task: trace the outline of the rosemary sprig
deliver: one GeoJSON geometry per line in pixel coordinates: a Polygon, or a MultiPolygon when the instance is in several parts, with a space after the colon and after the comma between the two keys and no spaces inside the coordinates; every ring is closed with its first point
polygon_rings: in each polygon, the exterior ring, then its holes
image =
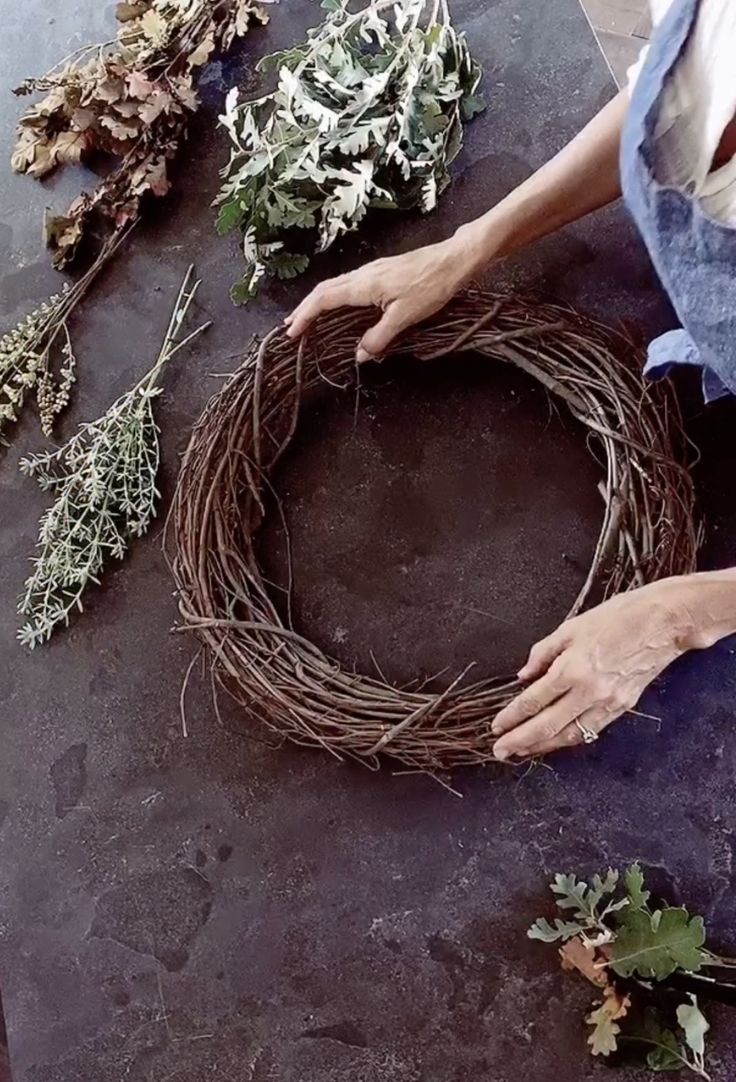
{"type": "Polygon", "coordinates": [[[36,478],[42,489],[55,493],[55,503],[42,515],[33,573],[28,580],[17,611],[27,619],[17,636],[22,644],[31,648],[47,640],[60,623],[67,625],[74,610],[82,611],[82,595],[89,581],[96,583],[109,557],[122,558],[132,539],[144,535],[154,517],[159,494],[155,485],[160,461],[159,434],[152,405],[161,392],[160,382],[164,368],[174,355],[207,327],[208,322],[180,340],[181,327],[199,286],[190,266],[180,289],[158,357],[150,371],[131,389],[114,402],[102,417],[85,425],[60,449],[28,457],[20,462],[21,471],[36,478]]]}

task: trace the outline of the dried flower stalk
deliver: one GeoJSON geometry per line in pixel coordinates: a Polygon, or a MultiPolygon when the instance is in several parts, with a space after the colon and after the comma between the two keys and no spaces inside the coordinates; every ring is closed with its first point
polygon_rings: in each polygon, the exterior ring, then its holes
{"type": "Polygon", "coordinates": [[[99,420],[82,425],[74,436],[60,449],[22,459],[21,471],[36,478],[42,490],[54,492],[55,502],[41,517],[37,555],[17,611],[28,619],[17,635],[22,644],[32,648],[48,639],[59,623],[67,624],[74,610],[82,611],[82,595],[89,581],[96,583],[108,558],[122,558],[132,539],[145,534],[155,513],[158,496],[156,481],[159,464],[159,433],[152,406],[161,392],[160,381],[166,364],[184,346],[205,329],[206,323],[179,341],[180,328],[198,289],[191,266],[182,283],[156,363],[138,384],[118,399],[99,420]]]}
{"type": "Polygon", "coordinates": [[[0,443],[6,443],[3,437],[7,426],[17,421],[31,394],[35,392],[42,431],[47,436],[51,437],[55,418],[68,403],[71,387],[76,377],[76,360],[67,322],[73,310],[85,294],[101,269],[123,240],[128,231],[118,228],[103,246],[97,258],[89,269],[74,285],[64,284],[60,293],[54,295],[25,317],[11,330],[0,338],[0,443]]]}

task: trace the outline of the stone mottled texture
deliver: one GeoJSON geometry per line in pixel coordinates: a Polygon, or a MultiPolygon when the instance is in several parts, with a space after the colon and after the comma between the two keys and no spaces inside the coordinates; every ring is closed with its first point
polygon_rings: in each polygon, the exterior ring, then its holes
{"type": "MultiPolygon", "coordinates": [[[[47,648],[29,656],[14,644],[14,605],[45,499],[14,469],[18,454],[39,446],[38,430],[27,420],[2,461],[0,545],[0,718],[0,978],[15,1082],[446,1082],[604,1078],[585,1052],[580,1013],[588,991],[559,972],[553,954],[523,938],[527,923],[548,905],[545,883],[556,869],[591,870],[639,857],[668,891],[703,911],[723,944],[736,942],[732,898],[735,749],[731,731],[736,680],[730,643],[682,663],[647,697],[644,709],[663,721],[625,720],[600,745],[524,777],[506,771],[464,772],[454,779],[463,800],[423,777],[397,777],[217,729],[206,682],[193,681],[188,695],[189,739],[182,738],[177,701],[192,644],[168,633],[176,611],[155,530],[90,598],[87,614],[47,648]]],[[[305,460],[287,463],[280,482],[298,504],[299,604],[318,634],[335,634],[343,656],[364,659],[370,647],[402,676],[469,660],[488,643],[499,665],[557,619],[578,580],[559,560],[562,550],[584,560],[596,516],[589,465],[568,429],[509,381],[497,384],[463,367],[455,383],[445,374],[416,385],[396,373],[364,406],[354,443],[344,425],[352,404],[330,405],[304,436],[305,460]],[[542,582],[550,560],[556,571],[552,599],[520,617],[505,579],[542,582]],[[462,634],[455,596],[515,626],[506,654],[477,614],[462,634]],[[546,529],[514,503],[514,475],[521,495],[537,483],[546,529]],[[514,546],[501,528],[507,515],[530,535],[514,546]],[[436,485],[455,500],[451,523],[443,521],[436,485]],[[326,470],[321,438],[341,467],[326,470]],[[489,471],[488,508],[476,472],[489,471]],[[402,594],[402,563],[412,587],[402,594]]],[[[298,37],[315,13],[312,1],[282,0],[269,31],[252,33],[235,59],[207,70],[205,115],[189,143],[180,188],[119,257],[75,321],[81,380],[63,432],[100,411],[150,363],[173,292],[192,257],[203,279],[199,312],[216,320],[205,347],[172,365],[162,408],[165,495],[169,495],[189,427],[243,340],[277,321],[318,275],[438,237],[494,201],[562,145],[614,90],[577,0],[456,0],[453,7],[485,69],[489,110],[473,124],[451,189],[430,219],[379,217],[301,283],[270,287],[247,312],[232,310],[225,289],[238,271],[237,245],[214,238],[210,206],[225,148],[212,123],[224,88],[237,78],[250,83],[255,55],[298,37]]],[[[7,162],[18,104],[8,89],[82,42],[107,35],[113,8],[75,0],[63,6],[3,1],[0,151],[0,303],[5,324],[58,283],[39,240],[42,207],[61,204],[79,184],[73,175],[40,185],[10,174],[7,162]]],[[[605,318],[653,332],[670,321],[640,245],[619,208],[537,245],[494,279],[547,290],[605,318]]],[[[733,557],[732,408],[726,404],[693,421],[706,449],[701,475],[710,525],[708,559],[733,557]]],[[[736,1066],[726,1015],[714,1011],[714,1080],[727,1082],[736,1066]]],[[[228,726],[262,736],[223,703],[228,726]]]]}

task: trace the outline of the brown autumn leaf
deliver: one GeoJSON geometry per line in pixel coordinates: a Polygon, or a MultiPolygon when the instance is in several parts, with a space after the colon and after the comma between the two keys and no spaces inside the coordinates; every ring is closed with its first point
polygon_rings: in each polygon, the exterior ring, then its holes
{"type": "Polygon", "coordinates": [[[168,192],[170,185],[168,178],[166,160],[163,155],[156,156],[152,155],[143,160],[136,168],[130,179],[130,189],[135,195],[140,195],[149,190],[156,196],[163,196],[168,192]]]}
{"type": "Polygon", "coordinates": [[[116,208],[113,219],[117,227],[122,227],[133,221],[138,217],[140,209],[139,199],[132,199],[116,208]]]}
{"type": "Polygon", "coordinates": [[[115,12],[117,21],[123,23],[140,18],[146,9],[145,4],[122,2],[117,4],[115,12]]]}
{"type": "Polygon", "coordinates": [[[56,166],[56,159],[53,153],[53,146],[44,136],[35,142],[33,149],[33,158],[25,171],[32,176],[41,177],[52,171],[56,166]]]}
{"type": "Polygon", "coordinates": [[[56,113],[61,111],[65,111],[67,103],[67,92],[65,88],[58,86],[51,89],[44,99],[35,106],[35,111],[39,117],[47,118],[56,113]]]}
{"type": "Polygon", "coordinates": [[[191,76],[187,77],[181,76],[170,80],[173,89],[177,99],[183,107],[193,112],[199,107],[199,98],[191,82],[191,76]]]}
{"type": "Polygon", "coordinates": [[[617,991],[612,985],[604,990],[604,999],[600,1006],[586,1017],[586,1021],[593,1027],[593,1031],[588,1038],[588,1043],[594,1056],[600,1055],[607,1056],[617,1050],[617,1038],[621,1028],[617,1021],[627,1014],[630,1004],[630,996],[617,991]]]}
{"type": "Polygon", "coordinates": [[[35,159],[37,145],[38,141],[35,135],[27,130],[22,130],[18,140],[11,156],[11,167],[16,172],[23,173],[28,172],[35,159]]]}
{"type": "Polygon", "coordinates": [[[57,134],[51,146],[51,151],[57,163],[78,163],[87,147],[89,142],[88,134],[84,131],[66,131],[57,134]]]}
{"type": "Polygon", "coordinates": [[[156,89],[156,83],[152,81],[142,72],[137,70],[133,70],[126,76],[126,80],[129,92],[133,97],[142,100],[146,100],[156,89]]]}
{"type": "Polygon", "coordinates": [[[190,54],[187,59],[187,64],[190,69],[204,65],[208,60],[215,48],[215,43],[212,30],[210,31],[190,54]]]}
{"type": "Polygon", "coordinates": [[[71,116],[71,123],[74,129],[81,132],[86,132],[88,129],[93,127],[96,121],[96,114],[94,110],[88,107],[80,107],[75,109],[71,116]]]}
{"type": "Polygon", "coordinates": [[[116,114],[127,119],[138,115],[142,102],[133,99],[114,102],[111,107],[116,114]]]}
{"type": "Polygon", "coordinates": [[[139,115],[142,121],[146,124],[152,124],[162,112],[168,112],[173,102],[172,96],[168,92],[161,90],[156,90],[149,99],[139,110],[139,115]]]}
{"type": "Polygon", "coordinates": [[[128,141],[136,138],[140,133],[139,124],[132,118],[125,120],[118,120],[115,116],[106,115],[101,117],[100,122],[101,126],[108,130],[114,138],[122,142],[128,141]]]}
{"type": "Polygon", "coordinates": [[[575,937],[564,944],[559,951],[563,970],[576,970],[597,987],[605,988],[610,982],[607,968],[599,964],[602,960],[595,949],[584,944],[580,937],[575,937]]]}
{"type": "Polygon", "coordinates": [[[53,259],[54,266],[59,269],[66,265],[73,257],[82,238],[84,216],[82,212],[77,214],[71,213],[71,207],[69,215],[47,216],[45,220],[45,232],[47,245],[54,252],[53,259]]]}
{"type": "Polygon", "coordinates": [[[115,102],[122,98],[125,92],[125,84],[120,78],[109,77],[95,84],[94,91],[94,96],[102,101],[115,102]]]}
{"type": "Polygon", "coordinates": [[[170,183],[168,177],[166,159],[162,156],[155,160],[150,170],[148,178],[150,189],[154,195],[159,197],[167,194],[170,188],[170,183]]]}

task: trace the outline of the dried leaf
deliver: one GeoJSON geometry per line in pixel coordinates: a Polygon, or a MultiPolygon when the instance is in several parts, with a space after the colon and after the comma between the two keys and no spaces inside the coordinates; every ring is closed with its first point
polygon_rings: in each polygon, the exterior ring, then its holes
{"type": "Polygon", "coordinates": [[[588,1038],[588,1043],[594,1056],[607,1056],[617,1050],[617,1037],[622,1030],[617,1021],[626,1015],[630,1006],[630,996],[621,994],[614,987],[610,986],[605,989],[603,1003],[587,1017],[586,1021],[593,1027],[593,1031],[588,1038]]]}
{"type": "Polygon", "coordinates": [[[140,28],[145,35],[154,46],[159,47],[165,44],[168,36],[168,29],[166,21],[156,10],[148,9],[139,21],[140,28]]]}
{"type": "Polygon", "coordinates": [[[576,970],[586,977],[590,982],[599,987],[606,987],[609,983],[609,976],[606,966],[601,964],[597,952],[591,947],[584,944],[580,938],[577,937],[568,941],[559,951],[563,969],[568,970],[576,970]]]}
{"type": "Polygon", "coordinates": [[[96,121],[96,114],[93,109],[86,107],[81,107],[74,110],[71,117],[71,123],[73,128],[80,132],[84,132],[93,127],[96,121]]]}
{"type": "Polygon", "coordinates": [[[28,172],[36,157],[36,148],[38,144],[38,140],[27,131],[23,131],[15,147],[11,157],[11,167],[16,172],[23,173],[28,172]]]}
{"type": "Polygon", "coordinates": [[[33,155],[31,163],[25,170],[29,175],[40,177],[45,175],[51,171],[56,167],[57,161],[53,151],[53,146],[44,139],[36,141],[33,147],[33,155]]]}
{"type": "Polygon", "coordinates": [[[157,88],[157,84],[149,79],[143,72],[137,70],[133,70],[125,77],[129,92],[133,97],[142,101],[147,99],[157,88]]]}
{"type": "Polygon", "coordinates": [[[152,124],[158,117],[161,113],[169,110],[173,102],[171,95],[165,91],[161,90],[156,90],[144,105],[139,109],[139,115],[142,121],[146,124],[152,124]]]}
{"type": "Polygon", "coordinates": [[[115,10],[116,18],[119,22],[123,23],[140,18],[145,10],[145,4],[122,2],[117,4],[115,10]]]}
{"type": "Polygon", "coordinates": [[[193,112],[199,107],[199,98],[196,91],[192,86],[191,77],[181,76],[170,81],[177,99],[183,107],[193,112]]]}
{"type": "Polygon", "coordinates": [[[111,103],[119,100],[124,96],[125,90],[125,85],[122,79],[113,77],[109,77],[97,83],[94,88],[94,96],[102,101],[106,101],[111,103]]]}
{"type": "Polygon", "coordinates": [[[121,142],[129,141],[137,138],[140,133],[140,128],[136,119],[132,118],[127,121],[123,119],[118,119],[114,116],[106,115],[101,118],[101,126],[108,130],[115,139],[121,142]]]}
{"type": "Polygon", "coordinates": [[[208,60],[215,48],[214,38],[211,31],[197,46],[189,55],[187,59],[187,64],[190,69],[206,64],[208,60]]]}
{"type": "Polygon", "coordinates": [[[68,131],[59,133],[51,147],[51,151],[56,161],[62,163],[76,163],[80,161],[83,154],[88,145],[88,137],[86,131],[68,131]]]}
{"type": "Polygon", "coordinates": [[[130,188],[133,193],[139,195],[150,190],[155,196],[164,196],[171,186],[168,179],[166,159],[162,156],[148,156],[135,170],[131,176],[130,183],[130,188]]]}
{"type": "Polygon", "coordinates": [[[139,202],[136,198],[135,200],[130,200],[115,209],[113,220],[118,227],[121,228],[138,219],[140,208],[139,202]]]}
{"type": "Polygon", "coordinates": [[[83,232],[83,214],[71,215],[47,216],[45,220],[45,236],[47,245],[54,251],[54,266],[63,267],[72,259],[81,240],[83,232]]]}

